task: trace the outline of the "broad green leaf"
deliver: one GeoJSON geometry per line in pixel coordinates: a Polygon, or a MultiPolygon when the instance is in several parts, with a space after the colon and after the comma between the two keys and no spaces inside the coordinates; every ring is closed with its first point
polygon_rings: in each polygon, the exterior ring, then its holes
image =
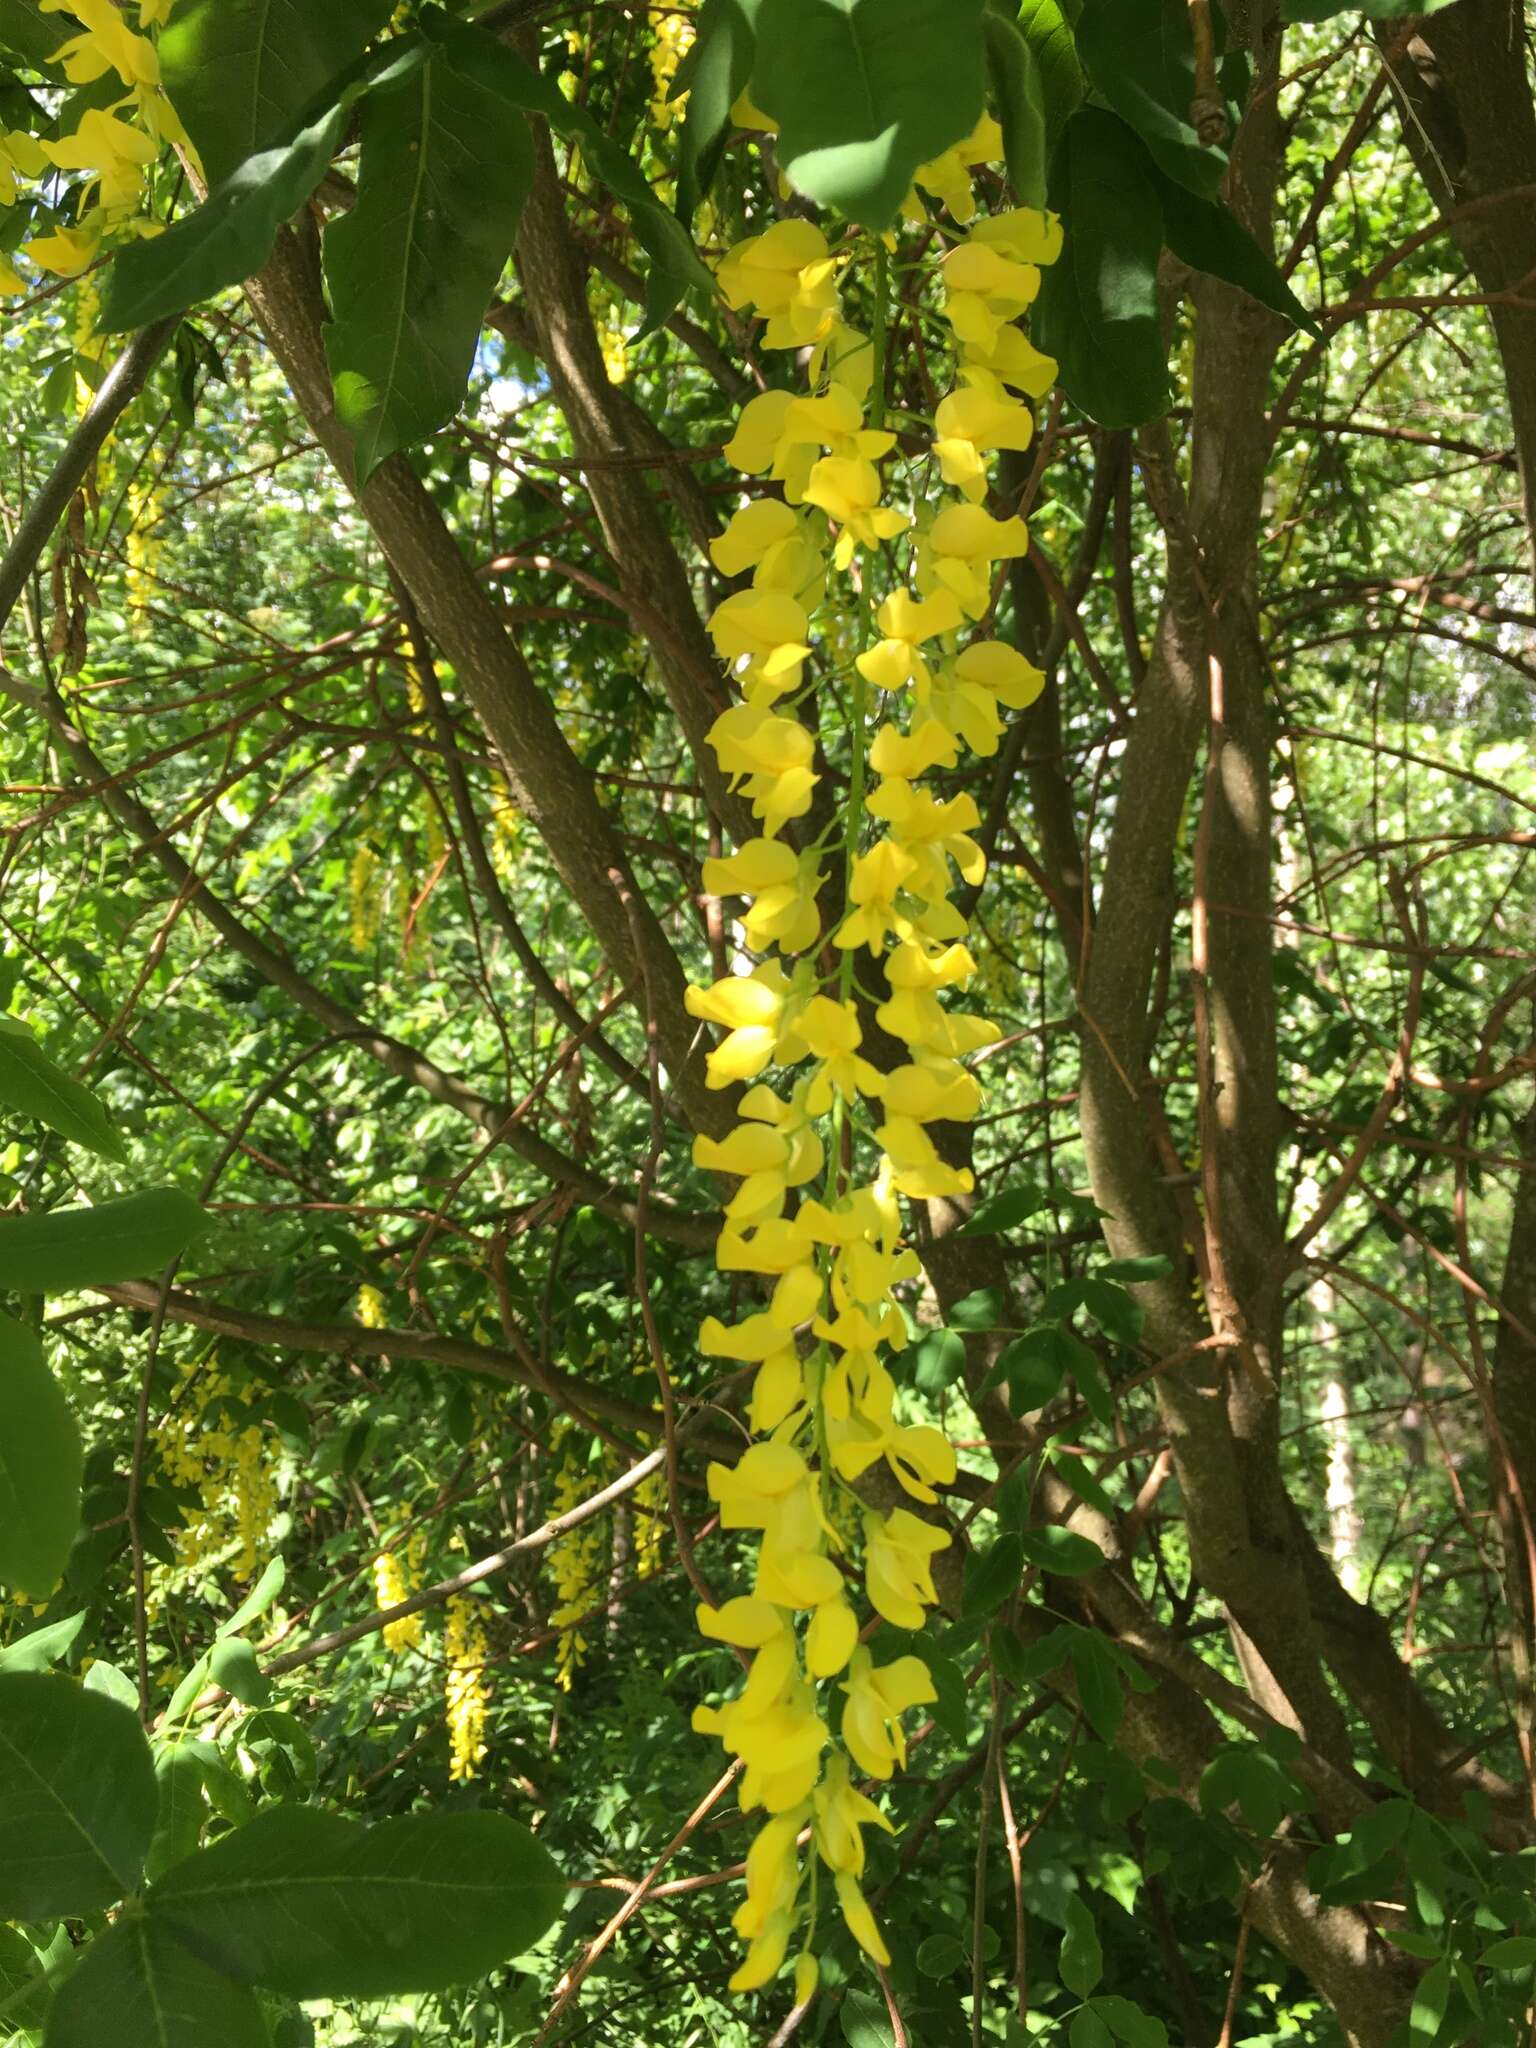
{"type": "Polygon", "coordinates": [[[948,1321],[957,1330],[969,1333],[983,1333],[998,1328],[1010,1311],[1010,1304],[1006,1289],[999,1287],[977,1289],[954,1303],[948,1313],[948,1321]]]}
{"type": "Polygon", "coordinates": [[[1051,1575],[1062,1577],[1082,1575],[1100,1568],[1105,1564],[1104,1554],[1094,1542],[1078,1533],[1058,1526],[1050,1525],[1023,1532],[1019,1539],[1025,1559],[1051,1575]]]}
{"type": "Polygon", "coordinates": [[[926,1331],[904,1356],[903,1369],[915,1387],[929,1395],[941,1393],[959,1379],[965,1364],[965,1339],[957,1332],[946,1328],[926,1331]]]}
{"type": "Polygon", "coordinates": [[[751,92],[755,103],[779,123],[778,162],[796,189],[866,227],[882,231],[894,224],[916,169],[971,133],[984,108],[984,0],[949,0],[938,10],[927,0],[761,0],[751,92]]]}
{"type": "Polygon", "coordinates": [[[966,1563],[961,1608],[962,1618],[990,1616],[1018,1590],[1023,1571],[1024,1553],[1022,1538],[1009,1531],[998,1537],[985,1551],[973,1553],[966,1563]]]}
{"type": "Polygon", "coordinates": [[[919,1945],[916,1956],[916,1967],[927,1976],[942,1977],[953,1973],[964,1961],[965,1949],[957,1936],[946,1931],[927,1936],[919,1945]]]}
{"type": "Polygon", "coordinates": [[[1132,1347],[1139,1341],[1145,1326],[1145,1312],[1129,1293],[1117,1283],[1096,1276],[1083,1279],[1078,1285],[1081,1304],[1103,1332],[1122,1345],[1132,1347]]]}
{"type": "Polygon", "coordinates": [[[985,18],[986,47],[992,98],[1002,132],[1009,179],[1020,202],[1039,209],[1046,205],[1047,128],[1043,86],[1034,53],[1014,23],[990,9],[985,18]]]}
{"type": "Polygon", "coordinates": [[[185,1250],[207,1226],[199,1203],[177,1187],[166,1187],[108,1199],[89,1208],[76,1208],[0,1218],[0,1286],[48,1294],[154,1275],[185,1250]]]}
{"type": "Polygon", "coordinates": [[[984,1387],[1007,1383],[1016,1413],[1026,1413],[1043,1407],[1059,1393],[1068,1368],[1058,1329],[1051,1324],[1024,1333],[1004,1347],[989,1372],[984,1387]]]}
{"type": "Polygon", "coordinates": [[[136,1887],[155,1822],[158,1798],[151,1755],[135,1716],[117,1703],[60,1675],[0,1674],[0,1917],[27,1921],[81,1914],[110,1905],[136,1887]]]}
{"type": "Polygon", "coordinates": [[[507,108],[542,113],[555,131],[578,143],[586,163],[628,210],[633,231],[651,259],[646,298],[644,333],[661,326],[689,288],[713,294],[714,282],[685,228],[655,197],[639,167],[606,134],[585,110],[566,99],[552,79],[541,75],[492,34],[473,26],[437,18],[424,26],[449,49],[454,65],[504,100],[507,108]]]}
{"type": "Polygon", "coordinates": [[[1051,202],[1072,226],[1061,256],[1045,273],[1033,320],[1033,339],[1059,362],[1061,384],[1074,403],[1103,426],[1131,428],[1162,414],[1170,403],[1165,350],[1158,317],[1157,270],[1163,239],[1162,211],[1144,169],[1145,155],[1139,140],[1116,116],[1097,108],[1084,108],[1068,121],[1052,164],[1051,202]]]}
{"type": "Polygon", "coordinates": [[[1166,243],[1175,255],[1195,269],[1225,280],[1308,333],[1318,332],[1315,320],[1293,293],[1277,266],[1221,200],[1205,200],[1154,168],[1153,179],[1162,209],[1166,243]]]}
{"type": "Polygon", "coordinates": [[[138,1694],[136,1685],[119,1667],[105,1660],[98,1659],[91,1663],[83,1681],[86,1691],[99,1693],[136,1713],[138,1708],[138,1694]]]}
{"type": "Polygon", "coordinates": [[[671,96],[687,95],[678,148],[678,215],[688,221],[712,184],[726,133],[730,109],[750,78],[755,47],[754,23],[760,0],[705,0],[697,18],[696,39],[680,65],[671,96]]]}
{"type": "Polygon", "coordinates": [[[1079,1896],[1073,1894],[1068,1898],[1065,1914],[1065,1930],[1059,1954],[1058,1971],[1062,1982],[1080,1998],[1087,1998],[1098,1982],[1103,1968],[1102,1953],[1092,1915],[1079,1896]]]}
{"type": "Polygon", "coordinates": [[[145,1859],[145,1876],[152,1884],[195,1851],[207,1810],[203,1797],[204,1770],[195,1744],[179,1743],[162,1750],[155,1763],[158,1792],[158,1809],[154,1831],[145,1859]]]}
{"type": "Polygon", "coordinates": [[[1091,2000],[1091,2010],[1105,2022],[1117,2040],[1127,2043],[1129,2048],[1168,2048],[1168,2036],[1165,2024],[1128,1998],[1114,1994],[1100,1994],[1091,2000]]]}
{"type": "Polygon", "coordinates": [[[127,1917],[94,1938],[79,1966],[54,1997],[47,2030],[47,2048],[168,2048],[266,2048],[270,2037],[253,1991],[214,1970],[144,1916],[127,1917]]]}
{"type": "Polygon", "coordinates": [[[295,1997],[375,1998],[471,1982],[538,1939],[560,1907],[565,1886],[546,1851],[519,1824],[492,1812],[430,1814],[390,1820],[369,1828],[311,1808],[276,1807],[176,1867],[150,1892],[150,1915],[222,1971],[295,1997]]]}
{"type": "Polygon", "coordinates": [[[126,1153],[101,1104],[92,1092],[65,1074],[37,1043],[30,1031],[15,1019],[0,1016],[0,1107],[36,1119],[66,1138],[114,1161],[122,1161],[126,1153]]]}
{"type": "Polygon", "coordinates": [[[252,1646],[241,1638],[227,1637],[216,1642],[210,1654],[210,1678],[241,1703],[250,1706],[263,1706],[271,1697],[271,1683],[261,1670],[252,1646]]]}
{"type": "Polygon", "coordinates": [[[244,160],[273,148],[287,136],[292,122],[361,52],[391,16],[391,0],[221,0],[180,0],[159,40],[162,83],[201,158],[211,191],[221,185],[244,160]]]}
{"type": "Polygon", "coordinates": [[[0,1672],[44,1671],[49,1664],[66,1656],[80,1635],[87,1618],[87,1610],[82,1610],[73,1615],[31,1631],[0,1649],[0,1672]]]}
{"type": "Polygon", "coordinates": [[[1118,1733],[1124,1710],[1124,1691],[1118,1665],[1109,1647],[1097,1633],[1087,1627],[1074,1630],[1071,1651],[1073,1672],[1085,1718],[1102,1741],[1112,1746],[1118,1733]]]}
{"type": "Polygon", "coordinates": [[[353,437],[360,484],[393,452],[419,443],[451,419],[462,403],[487,307],[510,255],[534,168],[526,121],[509,116],[504,100],[454,65],[441,47],[390,91],[374,88],[363,104],[357,202],[325,232],[323,265],[334,319],[324,332],[339,417],[353,437]]]}
{"type": "Polygon", "coordinates": [[[282,1557],[274,1557],[269,1562],[251,1591],[216,1632],[221,1637],[232,1635],[266,1612],[283,1588],[286,1576],[286,1567],[282,1557]]]}
{"type": "Polygon", "coordinates": [[[1069,2027],[1069,2048],[1113,2048],[1113,2036],[1105,2021],[1089,2006],[1084,2006],[1073,2015],[1069,2027]]]}
{"type": "Polygon", "coordinates": [[[1077,25],[1077,50],[1095,85],[1145,142],[1154,159],[1168,176],[1208,199],[1217,193],[1227,164],[1226,150],[1201,145],[1189,117],[1195,86],[1193,41],[1187,0],[1092,0],[1077,25]]]}
{"type": "Polygon", "coordinates": [[[36,0],[0,0],[0,44],[24,59],[36,69],[46,66],[60,47],[74,31],[68,15],[45,14],[36,0]]]}
{"type": "Polygon", "coordinates": [[[893,2048],[894,2035],[884,1998],[856,1987],[844,1992],[839,2013],[842,2035],[848,2048],[893,2048]]]}
{"type": "Polygon", "coordinates": [[[208,1685],[211,1667],[211,1655],[205,1654],[197,1659],[174,1691],[166,1709],[166,1722],[173,1723],[186,1713],[208,1685]]]}
{"type": "Polygon", "coordinates": [[[1049,145],[1053,146],[1071,115],[1076,112],[1084,96],[1085,84],[1070,15],[1058,0],[1021,0],[1017,15],[1018,27],[1036,62],[1040,77],[1049,145]]]}
{"type": "Polygon", "coordinates": [[[45,1363],[37,1335],[26,1327],[0,1314],[0,1582],[39,1601],[50,1595],[63,1573],[79,1523],[84,1457],[79,1432],[65,1394],[45,1363]]]}
{"type": "Polygon", "coordinates": [[[133,330],[180,311],[256,273],[268,259],[279,228],[302,206],[327,168],[345,130],[349,109],[374,83],[386,87],[425,58],[424,45],[408,39],[387,48],[374,63],[353,72],[334,101],[308,113],[284,139],[240,163],[199,209],[175,222],[163,235],[133,243],[118,253],[111,266],[99,327],[104,331],[133,330]]]}
{"type": "Polygon", "coordinates": [[[1516,1936],[1501,1939],[1482,1952],[1477,1960],[1482,1966],[1503,1971],[1523,1970],[1536,1963],[1536,1936],[1516,1936]]]}
{"type": "Polygon", "coordinates": [[[0,1925],[0,2038],[9,2038],[12,2029],[38,2029],[43,2024],[50,1994],[44,1979],[45,1964],[21,1932],[0,1925]]]}
{"type": "Polygon", "coordinates": [[[1414,2048],[1426,2048],[1439,2037],[1449,1999],[1451,1975],[1449,1962],[1443,1959],[1430,1966],[1415,1988],[1409,2018],[1409,2039],[1414,2048]]]}

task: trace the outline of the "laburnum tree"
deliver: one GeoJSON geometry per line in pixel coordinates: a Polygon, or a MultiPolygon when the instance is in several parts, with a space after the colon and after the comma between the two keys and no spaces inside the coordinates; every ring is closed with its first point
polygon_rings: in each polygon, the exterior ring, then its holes
{"type": "Polygon", "coordinates": [[[64,2048],[572,2042],[1414,2048],[1536,2039],[1536,974],[1530,884],[1536,532],[1536,145],[1528,25],[1514,0],[700,0],[0,0],[0,395],[7,417],[0,653],[0,2039],[64,2048]]]}

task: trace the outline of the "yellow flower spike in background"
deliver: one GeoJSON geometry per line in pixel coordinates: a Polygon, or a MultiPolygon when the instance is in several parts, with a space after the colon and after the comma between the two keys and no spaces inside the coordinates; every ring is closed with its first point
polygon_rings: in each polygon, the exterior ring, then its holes
{"type": "Polygon", "coordinates": [[[983,1095],[965,1060],[1001,1034],[955,1000],[978,971],[951,887],[985,876],[974,798],[937,795],[922,778],[998,749],[1003,711],[1024,708],[1043,685],[1039,672],[1001,640],[961,641],[991,607],[995,566],[1028,550],[1024,521],[985,505],[993,453],[1031,444],[1034,418],[1017,394],[1039,397],[1055,369],[1014,326],[1060,240],[1050,220],[1023,209],[977,221],[970,172],[1001,146],[990,117],[915,180],[972,231],[926,272],[955,329],[955,368],[926,453],[901,468],[885,417],[886,302],[893,237],[835,253],[830,233],[796,213],[736,245],[718,266],[726,303],[764,319],[763,347],[802,350],[810,387],[764,390],[745,404],[724,454],[740,471],[769,478],[766,494],[739,506],[709,550],[719,573],[752,580],[718,605],[709,627],[741,694],[708,735],[724,773],[746,792],[763,832],[704,865],[704,891],[732,901],[737,944],[758,957],[686,999],[691,1013],[723,1034],[706,1055],[711,1088],[749,1080],[734,1130],[694,1141],[695,1164],[733,1179],[715,1255],[721,1272],[758,1275],[761,1292],[728,1322],[709,1314],[698,1329],[700,1354],[755,1368],[746,1419],[755,1439],[734,1467],[711,1463],[707,1482],[724,1530],[758,1539],[751,1592],[698,1611],[701,1633],[751,1656],[736,1698],[697,1708],[693,1724],[742,1760],[741,1807],[767,1815],[746,1855],[746,1897],[734,1921],[748,1948],[732,1988],[765,1986],[797,1947],[796,2000],[814,1992],[816,1922],[828,1889],[852,1938],[879,1965],[890,1959],[863,1887],[867,1829],[891,1826],[855,1775],[886,1781],[905,1763],[904,1715],[936,1697],[926,1663],[860,1643],[860,1607],[902,1631],[920,1631],[938,1598],[933,1563],[950,1545],[940,1495],[957,1477],[956,1452],[939,1427],[909,1415],[898,1373],[909,1330],[898,1296],[921,1272],[903,1237],[902,1203],[965,1194],[973,1176],[943,1156],[929,1127],[973,1120],[983,1095]],[[818,781],[817,736],[839,773],[840,844],[798,840],[818,781]],[[843,322],[838,286],[858,277],[874,291],[875,328],[868,338],[843,322]],[[879,1065],[866,1052],[868,1003],[904,1055],[879,1065]],[[823,933],[819,900],[831,872],[841,872],[846,902],[835,928],[823,933]],[[883,1511],[869,1503],[877,1471],[913,1505],[883,1511]],[[957,495],[932,508],[935,478],[957,495]]]}

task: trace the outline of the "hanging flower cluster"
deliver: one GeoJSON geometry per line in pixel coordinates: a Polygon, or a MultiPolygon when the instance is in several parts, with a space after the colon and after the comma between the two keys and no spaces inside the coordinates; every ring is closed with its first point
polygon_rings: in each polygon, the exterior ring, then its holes
{"type": "MultiPolygon", "coordinates": [[[[427,1544],[427,1535],[424,1526],[374,1555],[372,1565],[376,1607],[382,1611],[403,1603],[419,1585],[427,1544]]],[[[424,1616],[418,1613],[387,1623],[382,1630],[382,1640],[387,1651],[399,1654],[414,1648],[421,1642],[424,1630],[424,1616]]]]}
{"type": "MultiPolygon", "coordinates": [[[[20,190],[19,179],[44,177],[56,170],[88,174],[80,190],[76,221],[23,244],[24,254],[41,269],[66,278],[77,276],[94,262],[104,243],[158,231],[148,209],[153,168],[165,143],[190,150],[187,136],[160,86],[159,58],[151,35],[133,30],[128,13],[112,0],[38,0],[42,12],[66,12],[80,23],[79,31],[65,38],[52,58],[73,85],[88,87],[114,74],[124,90],[108,104],[85,106],[74,131],[53,141],[38,140],[24,131],[0,132],[0,205],[14,205],[20,190]]],[[[158,30],[169,15],[172,0],[137,0],[138,31],[158,30]]],[[[0,260],[0,296],[22,294],[30,288],[9,263],[0,260]]]]}
{"type": "MultiPolygon", "coordinates": [[[[853,1937],[878,1964],[890,1958],[862,1888],[866,1828],[891,1825],[854,1779],[887,1780],[905,1760],[902,1714],[936,1697],[927,1665],[914,1654],[879,1663],[861,1638],[857,1583],[878,1618],[917,1631],[937,1598],[932,1568],[951,1538],[929,1513],[957,1470],[954,1449],[935,1426],[907,1420],[890,1363],[908,1342],[897,1290],[920,1270],[903,1237],[902,1202],[963,1195],[972,1175],[945,1161],[929,1126],[973,1119],[982,1094],[965,1058],[1000,1036],[992,1022],[948,1002],[977,972],[951,885],[983,878],[974,799],[939,795],[924,778],[998,749],[1003,713],[1031,703],[1043,678],[1014,648],[986,634],[996,565],[1026,552],[1024,522],[985,509],[993,454],[1030,444],[1031,409],[1055,373],[1017,326],[1061,240],[1053,217],[1018,208],[976,220],[939,261],[935,280],[957,359],[955,387],[938,406],[929,448],[895,481],[881,469],[896,444],[884,413],[886,246],[874,248],[876,329],[865,335],[843,320],[840,279],[869,245],[833,248],[818,225],[795,215],[729,250],[717,272],[728,305],[765,318],[764,346],[807,353],[809,390],[770,390],[748,401],[725,452],[733,465],[778,487],[743,504],[711,548],[719,571],[752,580],[717,606],[709,630],[741,693],[709,735],[722,768],[748,799],[762,833],[703,870],[708,893],[742,898],[742,971],[687,995],[689,1011],[724,1032],[706,1059],[710,1087],[748,1083],[730,1134],[695,1141],[697,1164],[735,1178],[715,1256],[722,1271],[758,1275],[768,1303],[733,1324],[704,1320],[702,1351],[756,1367],[747,1417],[756,1440],[734,1467],[711,1464],[707,1481],[724,1527],[760,1536],[753,1591],[698,1612],[702,1633],[752,1654],[744,1689],[726,1706],[698,1708],[694,1723],[742,1761],[741,1805],[766,1816],[749,1852],[736,1929],[749,1945],[732,1987],[750,1991],[775,1976],[798,1932],[797,2000],[815,1989],[814,1929],[823,1870],[853,1937]],[[845,819],[812,832],[820,737],[831,747],[846,708],[845,819]]],[[[971,138],[916,175],[959,224],[975,216],[969,169],[1000,152],[995,124],[985,119],[971,138]]]]}
{"type": "MultiPolygon", "coordinates": [[[[549,1545],[549,1564],[559,1601],[550,1614],[550,1626],[559,1632],[556,1647],[556,1681],[561,1691],[569,1692],[590,1645],[584,1627],[593,1617],[607,1549],[606,1533],[602,1517],[593,1517],[564,1533],[549,1545]]],[[[568,1417],[557,1420],[552,1437],[552,1451],[561,1460],[552,1491],[554,1515],[563,1515],[581,1503],[602,1481],[602,1471],[574,1453],[582,1440],[573,1433],[568,1417]]]]}
{"type": "Polygon", "coordinates": [[[490,1689],[486,1669],[489,1655],[487,1640],[476,1602],[468,1596],[455,1596],[447,1602],[444,1627],[445,1703],[450,1746],[449,1778],[455,1782],[466,1782],[477,1776],[487,1752],[485,1735],[490,1689]]]}
{"type": "Polygon", "coordinates": [[[268,1434],[250,1410],[256,1394],[216,1370],[202,1373],[191,1387],[188,1400],[177,1403],[157,1434],[156,1449],[167,1483],[197,1492],[199,1506],[182,1508],[183,1526],[174,1532],[178,1569],[189,1575],[217,1567],[226,1568],[241,1582],[251,1578],[270,1551],[269,1531],[280,1500],[279,1474],[268,1434]]]}

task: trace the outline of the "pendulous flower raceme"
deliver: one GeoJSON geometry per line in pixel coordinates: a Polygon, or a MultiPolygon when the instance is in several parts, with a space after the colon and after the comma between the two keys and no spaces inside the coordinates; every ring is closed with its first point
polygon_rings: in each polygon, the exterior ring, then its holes
{"type": "Polygon", "coordinates": [[[903,1203],[964,1195],[972,1176],[945,1159],[930,1126],[975,1118],[982,1091],[966,1060],[1001,1034],[955,1000],[977,969],[951,888],[983,879],[973,797],[941,794],[924,779],[998,749],[1004,713],[1028,706],[1043,685],[1039,670],[986,629],[998,565],[1027,551],[1024,521],[986,504],[996,452],[1025,449],[1055,369],[1017,327],[1061,241],[1054,217],[1023,208],[978,217],[970,170],[1002,153],[989,116],[969,139],[919,171],[905,211],[946,253],[912,261],[911,313],[947,326],[955,370],[917,456],[892,464],[898,436],[885,422],[886,295],[893,243],[850,236],[839,243],[798,213],[731,248],[717,270],[727,304],[765,319],[764,346],[798,352],[809,368],[806,390],[767,390],[747,402],[724,452],[737,469],[762,480],[710,548],[721,574],[750,580],[716,607],[709,630],[740,694],[709,734],[721,768],[747,798],[761,833],[704,868],[705,891],[741,900],[739,972],[687,994],[690,1013],[720,1030],[705,1067],[712,1089],[746,1083],[735,1129],[695,1143],[695,1163],[734,1179],[715,1256],[721,1271],[756,1275],[764,1302],[731,1324],[708,1316],[698,1338],[705,1355],[755,1367],[747,1418],[755,1439],[735,1466],[710,1465],[707,1481],[723,1527],[758,1537],[753,1590],[697,1612],[703,1634],[749,1655],[742,1691],[694,1720],[742,1761],[741,1807],[762,1813],[734,1926],[748,1946],[732,1988],[763,1987],[797,1947],[796,2000],[814,1992],[816,1918],[828,1893],[857,1943],[881,1966],[890,1956],[862,1887],[866,1829],[892,1825],[858,1781],[885,1782],[905,1763],[904,1714],[936,1697],[922,1657],[877,1655],[862,1616],[916,1632],[937,1600],[933,1563],[951,1540],[932,1512],[957,1470],[954,1448],[934,1425],[910,1420],[896,1374],[909,1332],[897,1293],[920,1269],[904,1238],[903,1203]],[[812,823],[824,769],[818,743],[847,766],[845,816],[812,823]],[[843,279],[872,266],[875,319],[867,336],[843,319],[843,279]],[[944,204],[947,221],[930,219],[918,189],[944,204]]]}

